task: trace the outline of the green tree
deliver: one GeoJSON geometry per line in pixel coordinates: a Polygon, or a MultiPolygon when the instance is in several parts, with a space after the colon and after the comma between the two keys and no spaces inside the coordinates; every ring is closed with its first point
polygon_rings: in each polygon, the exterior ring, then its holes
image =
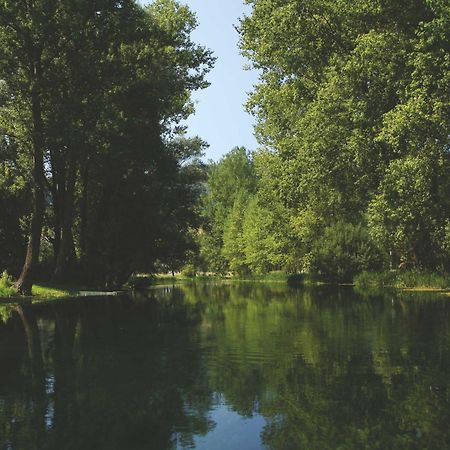
{"type": "Polygon", "coordinates": [[[241,191],[237,193],[234,204],[226,219],[224,226],[222,254],[228,263],[229,269],[233,272],[240,274],[244,274],[248,272],[246,253],[246,249],[244,237],[244,219],[249,201],[248,193],[244,191],[241,191]]]}
{"type": "Polygon", "coordinates": [[[257,195],[250,199],[245,212],[243,226],[243,237],[245,248],[245,261],[251,272],[257,274],[263,274],[272,270],[289,269],[284,253],[286,242],[286,235],[284,234],[286,230],[285,223],[278,220],[280,216],[280,211],[274,210],[270,210],[262,206],[257,195]]]}
{"type": "Polygon", "coordinates": [[[144,8],[132,0],[89,2],[41,0],[27,4],[3,2],[0,8],[0,128],[9,146],[15,149],[27,189],[32,193],[31,212],[24,208],[20,213],[22,222],[28,225],[30,236],[26,261],[17,286],[24,293],[29,293],[39,259],[42,230],[47,241],[53,243],[53,280],[64,281],[77,277],[82,281],[100,285],[118,286],[135,270],[150,270],[173,233],[167,231],[164,222],[171,216],[175,223],[168,228],[180,235],[192,224],[199,180],[195,160],[203,144],[181,142],[185,129],[180,122],[192,113],[191,91],[206,87],[205,75],[215,61],[210,51],[194,43],[190,36],[197,23],[195,16],[188,8],[173,0],[159,0],[144,8]]]}
{"type": "MultiPolygon", "coordinates": [[[[370,203],[377,195],[392,162],[402,157],[419,155],[429,161],[434,186],[430,194],[441,213],[433,229],[434,234],[442,236],[444,218],[448,219],[449,173],[445,168],[449,160],[448,143],[449,116],[447,99],[449,88],[449,8],[444,1],[389,1],[382,3],[318,0],[311,1],[291,0],[282,3],[276,0],[248,0],[253,12],[240,22],[241,46],[244,53],[261,72],[261,81],[250,96],[247,107],[257,118],[257,136],[271,156],[262,159],[262,165],[267,164],[265,185],[273,187],[276,198],[287,210],[297,243],[289,254],[299,253],[302,268],[308,267],[315,244],[325,237],[327,227],[340,222],[355,224],[363,223],[370,203]]],[[[436,245],[429,249],[431,256],[421,264],[432,269],[441,258],[436,245]]]]}
{"type": "Polygon", "coordinates": [[[45,142],[45,127],[43,114],[45,85],[53,60],[53,41],[52,18],[55,14],[56,2],[43,0],[38,2],[20,3],[9,1],[3,2],[0,9],[0,78],[6,86],[0,116],[1,127],[8,139],[14,139],[23,154],[29,155],[28,168],[28,176],[31,182],[32,204],[28,245],[25,261],[17,286],[19,291],[26,294],[31,293],[32,276],[39,258],[41,233],[43,225],[45,205],[45,181],[44,164],[45,142]]]}
{"type": "Polygon", "coordinates": [[[369,207],[368,214],[370,231],[375,240],[383,247],[386,253],[393,252],[394,262],[403,263],[416,268],[431,268],[436,269],[444,262],[443,255],[446,219],[448,221],[448,198],[439,198],[440,189],[435,189],[440,181],[448,177],[449,166],[440,164],[420,156],[408,156],[391,163],[381,184],[379,194],[375,196],[369,207]]]}
{"type": "Polygon", "coordinates": [[[381,267],[382,259],[378,250],[375,245],[370,239],[366,228],[359,224],[355,225],[343,222],[337,222],[337,223],[327,227],[324,232],[322,238],[314,243],[309,262],[309,268],[312,273],[322,276],[326,279],[342,282],[352,282],[354,275],[363,271],[376,270],[381,267]]]}
{"type": "MultiPolygon", "coordinates": [[[[230,221],[230,228],[232,222],[239,220],[239,231],[242,227],[243,213],[243,202],[256,190],[256,178],[252,160],[244,147],[237,147],[224,156],[219,162],[210,165],[206,186],[206,191],[202,198],[201,206],[204,222],[200,235],[201,254],[205,260],[206,266],[211,270],[217,272],[225,272],[228,268],[228,261],[226,255],[232,255],[228,251],[222,252],[225,230],[228,219],[236,203],[235,219],[230,221]]],[[[233,245],[230,240],[227,245],[233,245]]],[[[241,254],[242,249],[236,251],[241,254]]],[[[229,237],[233,234],[229,231],[229,237]]]]}

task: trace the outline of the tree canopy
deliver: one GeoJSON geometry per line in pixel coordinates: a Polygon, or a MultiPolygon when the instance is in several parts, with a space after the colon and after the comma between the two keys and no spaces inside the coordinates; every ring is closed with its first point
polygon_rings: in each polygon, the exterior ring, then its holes
{"type": "Polygon", "coordinates": [[[192,92],[207,86],[205,76],[215,61],[210,51],[192,41],[190,35],[196,24],[196,17],[187,7],[173,0],[158,0],[145,7],[132,0],[89,2],[40,0],[32,3],[3,2],[0,8],[0,128],[2,136],[0,186],[3,202],[14,201],[14,208],[0,225],[1,246],[11,237],[20,243],[1,264],[13,271],[17,271],[17,259],[23,258],[23,247],[28,240],[26,261],[18,285],[19,290],[29,293],[38,266],[53,274],[54,280],[63,281],[73,278],[99,285],[119,286],[134,270],[150,271],[156,260],[163,257],[164,243],[176,233],[184,235],[192,221],[192,212],[203,170],[198,159],[206,145],[199,139],[185,139],[182,121],[193,112],[192,92]],[[166,217],[171,217],[170,233],[165,226],[166,217]]]}

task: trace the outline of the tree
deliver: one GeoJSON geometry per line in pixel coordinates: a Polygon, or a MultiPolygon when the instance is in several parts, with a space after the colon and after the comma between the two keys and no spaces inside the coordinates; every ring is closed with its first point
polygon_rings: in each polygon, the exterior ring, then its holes
{"type": "Polygon", "coordinates": [[[25,294],[30,294],[33,274],[39,258],[41,233],[43,225],[45,205],[45,179],[44,164],[45,142],[45,127],[43,114],[45,86],[53,58],[52,48],[54,35],[51,18],[55,16],[56,2],[49,0],[24,4],[10,1],[3,2],[0,11],[0,77],[6,85],[8,92],[5,97],[1,113],[1,122],[6,136],[16,141],[22,151],[30,155],[29,171],[32,191],[32,208],[28,246],[24,266],[16,285],[18,290],[25,294]]]}
{"type": "Polygon", "coordinates": [[[237,192],[237,194],[232,208],[227,217],[224,225],[222,254],[228,263],[228,266],[231,271],[240,274],[244,274],[249,272],[247,264],[245,240],[244,237],[244,220],[249,200],[248,193],[244,191],[237,192]]]}
{"type": "MultiPolygon", "coordinates": [[[[30,236],[26,262],[17,286],[21,292],[29,294],[39,256],[42,231],[45,224],[45,236],[53,245],[53,280],[60,282],[77,280],[98,285],[118,286],[136,269],[150,270],[164,245],[164,240],[171,238],[162,224],[172,215],[177,223],[170,228],[184,231],[192,221],[193,210],[192,203],[198,180],[195,170],[189,171],[187,159],[197,157],[203,144],[178,144],[186,129],[179,124],[194,110],[189,94],[208,85],[204,78],[214,61],[210,51],[192,42],[190,35],[196,24],[195,15],[174,0],[159,0],[144,8],[132,0],[88,2],[42,0],[27,5],[4,1],[0,11],[0,78],[2,85],[0,104],[0,126],[7,142],[15,146],[28,188],[33,194],[30,222],[30,236]],[[186,205],[180,205],[178,194],[185,195],[186,205]]],[[[22,209],[22,219],[28,212],[22,209]]]]}
{"type": "MultiPolygon", "coordinates": [[[[301,266],[308,267],[314,244],[325,237],[326,229],[336,223],[343,222],[356,226],[363,223],[370,203],[377,195],[392,163],[400,158],[421,156],[430,162],[434,181],[431,196],[442,212],[433,232],[442,237],[444,216],[448,218],[449,172],[445,168],[449,160],[448,143],[449,113],[445,100],[449,87],[449,8],[443,1],[389,1],[382,3],[317,0],[311,1],[291,0],[281,3],[275,0],[248,0],[253,12],[240,22],[241,46],[244,53],[261,72],[261,81],[250,96],[247,107],[257,118],[257,136],[271,158],[263,158],[261,166],[267,163],[266,184],[274,188],[275,197],[286,209],[296,236],[295,252],[300,251],[301,266]]],[[[421,265],[425,268],[437,267],[434,261],[441,260],[437,245],[429,249],[434,255],[421,265]]]]}
{"type": "Polygon", "coordinates": [[[227,221],[234,208],[234,218],[229,220],[228,236],[231,240],[228,244],[232,246],[232,237],[236,234],[230,230],[242,229],[242,225],[244,204],[256,188],[256,179],[252,160],[244,147],[237,147],[232,150],[217,163],[211,164],[207,178],[206,191],[202,198],[202,213],[204,221],[200,235],[201,254],[206,261],[206,266],[211,270],[217,272],[225,272],[229,267],[228,257],[232,255],[226,251],[222,252],[227,221]]]}
{"type": "Polygon", "coordinates": [[[408,156],[391,163],[381,184],[379,193],[374,198],[369,207],[368,213],[370,232],[378,244],[382,247],[387,255],[391,252],[395,263],[403,263],[416,268],[429,268],[438,269],[440,264],[444,263],[443,252],[446,220],[448,216],[448,210],[442,207],[449,201],[445,198],[439,198],[439,190],[434,189],[439,182],[446,178],[449,169],[448,165],[443,166],[420,156],[408,156]]]}

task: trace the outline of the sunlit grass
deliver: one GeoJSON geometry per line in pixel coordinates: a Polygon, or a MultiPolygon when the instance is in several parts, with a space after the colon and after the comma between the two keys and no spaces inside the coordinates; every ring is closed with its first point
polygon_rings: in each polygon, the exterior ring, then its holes
{"type": "Polygon", "coordinates": [[[450,276],[436,273],[412,271],[402,272],[363,272],[354,277],[354,284],[359,288],[375,288],[390,287],[403,289],[426,290],[441,290],[450,289],[450,276]]]}
{"type": "Polygon", "coordinates": [[[32,292],[33,296],[46,297],[63,297],[68,296],[74,293],[74,290],[70,288],[68,289],[66,288],[56,287],[49,285],[37,284],[39,285],[33,285],[32,292]]]}

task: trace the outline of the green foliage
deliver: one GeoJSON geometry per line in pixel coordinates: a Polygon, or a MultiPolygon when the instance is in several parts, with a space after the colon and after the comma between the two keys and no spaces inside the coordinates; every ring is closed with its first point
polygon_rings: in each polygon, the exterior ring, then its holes
{"type": "Polygon", "coordinates": [[[13,285],[13,280],[11,276],[5,271],[1,274],[0,279],[0,297],[9,297],[17,295],[17,292],[13,285]]]}
{"type": "Polygon", "coordinates": [[[363,272],[355,276],[353,280],[354,284],[359,288],[370,288],[375,287],[379,288],[384,287],[407,288],[428,289],[450,289],[450,277],[448,276],[435,273],[412,271],[388,271],[386,272],[363,272]]]}
{"type": "Polygon", "coordinates": [[[206,186],[206,191],[202,198],[201,206],[204,222],[200,236],[201,254],[208,269],[215,272],[224,273],[229,269],[239,271],[244,268],[242,232],[244,212],[249,196],[256,190],[256,178],[253,163],[245,148],[237,147],[224,156],[222,160],[210,166],[206,186]],[[233,241],[237,245],[234,249],[233,241]],[[231,260],[233,260],[231,269],[231,260]]]}
{"type": "Polygon", "coordinates": [[[181,270],[181,275],[184,277],[190,278],[194,278],[197,274],[197,272],[196,267],[192,264],[187,264],[183,266],[181,270]]]}
{"type": "Polygon", "coordinates": [[[325,229],[322,239],[317,241],[311,253],[310,266],[311,272],[319,275],[328,280],[344,281],[351,282],[355,274],[359,272],[374,269],[380,266],[380,257],[373,243],[371,242],[366,229],[360,225],[355,225],[343,222],[338,222],[325,229]]]}
{"type": "Polygon", "coordinates": [[[353,282],[356,287],[362,289],[375,288],[390,287],[394,287],[396,277],[396,273],[392,271],[378,272],[372,272],[364,271],[354,276],[353,282]]]}
{"type": "Polygon", "coordinates": [[[419,272],[413,271],[408,271],[404,272],[399,272],[396,277],[395,283],[395,287],[402,288],[413,288],[446,289],[450,289],[450,277],[442,275],[435,273],[419,272]]]}
{"type": "Polygon", "coordinates": [[[22,172],[20,166],[18,150],[16,145],[4,138],[0,138],[0,269],[7,268],[12,274],[17,275],[23,262],[23,255],[25,251],[26,240],[24,233],[24,212],[28,211],[29,207],[29,194],[25,180],[22,172]]]}
{"type": "Polygon", "coordinates": [[[226,219],[224,227],[222,253],[227,262],[230,270],[238,274],[244,274],[248,272],[248,268],[245,262],[246,260],[246,251],[244,237],[244,221],[245,213],[247,209],[248,201],[247,193],[242,191],[237,193],[236,199],[230,212],[226,219]]]}
{"type": "Polygon", "coordinates": [[[444,169],[440,164],[423,157],[409,156],[392,162],[387,169],[378,193],[369,205],[368,216],[370,233],[379,245],[384,247],[386,253],[393,251],[395,260],[402,262],[408,262],[411,266],[435,268],[439,264],[441,255],[445,245],[440,238],[444,235],[445,219],[448,215],[447,200],[439,197],[439,192],[436,188],[448,174],[448,166],[444,169]]]}
{"type": "Polygon", "coordinates": [[[34,284],[32,290],[33,296],[37,296],[45,298],[65,297],[71,295],[76,295],[82,289],[78,288],[80,287],[56,286],[45,284],[34,284]]]}
{"type": "MultiPolygon", "coordinates": [[[[261,72],[261,77],[246,106],[257,118],[256,132],[260,142],[265,148],[255,156],[258,178],[258,204],[269,211],[284,210],[276,222],[257,235],[263,242],[276,236],[286,262],[296,271],[310,268],[337,279],[348,279],[354,272],[372,266],[372,256],[361,256],[370,250],[352,248],[347,251],[345,233],[332,228],[338,223],[368,224],[371,239],[382,252],[385,267],[402,262],[428,270],[449,270],[448,235],[446,228],[450,214],[450,156],[448,149],[449,112],[447,99],[450,86],[450,14],[446,2],[399,2],[391,0],[382,3],[320,0],[307,1],[249,0],[252,11],[240,23],[242,51],[261,72]],[[276,234],[280,229],[288,230],[281,241],[276,234]]],[[[251,254],[265,254],[265,244],[251,254]]],[[[264,270],[264,264],[258,262],[252,270],[264,270]]],[[[268,219],[259,217],[257,222],[270,223],[268,219]]],[[[356,240],[368,241],[360,236],[356,240]]]]}
{"type": "MultiPolygon", "coordinates": [[[[118,287],[136,270],[151,271],[157,262],[178,269],[184,256],[195,247],[188,231],[198,226],[197,203],[204,175],[204,166],[199,159],[206,145],[200,138],[187,139],[182,121],[193,112],[191,93],[208,85],[204,77],[215,62],[210,51],[192,41],[191,34],[197,23],[194,14],[185,6],[175,0],[158,0],[145,7],[134,1],[115,2],[103,0],[94,4],[84,0],[80,2],[45,0],[31,3],[3,2],[0,7],[0,207],[9,213],[0,215],[0,268],[6,267],[17,274],[23,261],[27,233],[45,241],[46,259],[38,244],[32,248],[47,261],[52,261],[46,273],[65,281],[74,279],[90,285],[118,287]]],[[[33,267],[34,276],[41,273],[33,267]]]]}

